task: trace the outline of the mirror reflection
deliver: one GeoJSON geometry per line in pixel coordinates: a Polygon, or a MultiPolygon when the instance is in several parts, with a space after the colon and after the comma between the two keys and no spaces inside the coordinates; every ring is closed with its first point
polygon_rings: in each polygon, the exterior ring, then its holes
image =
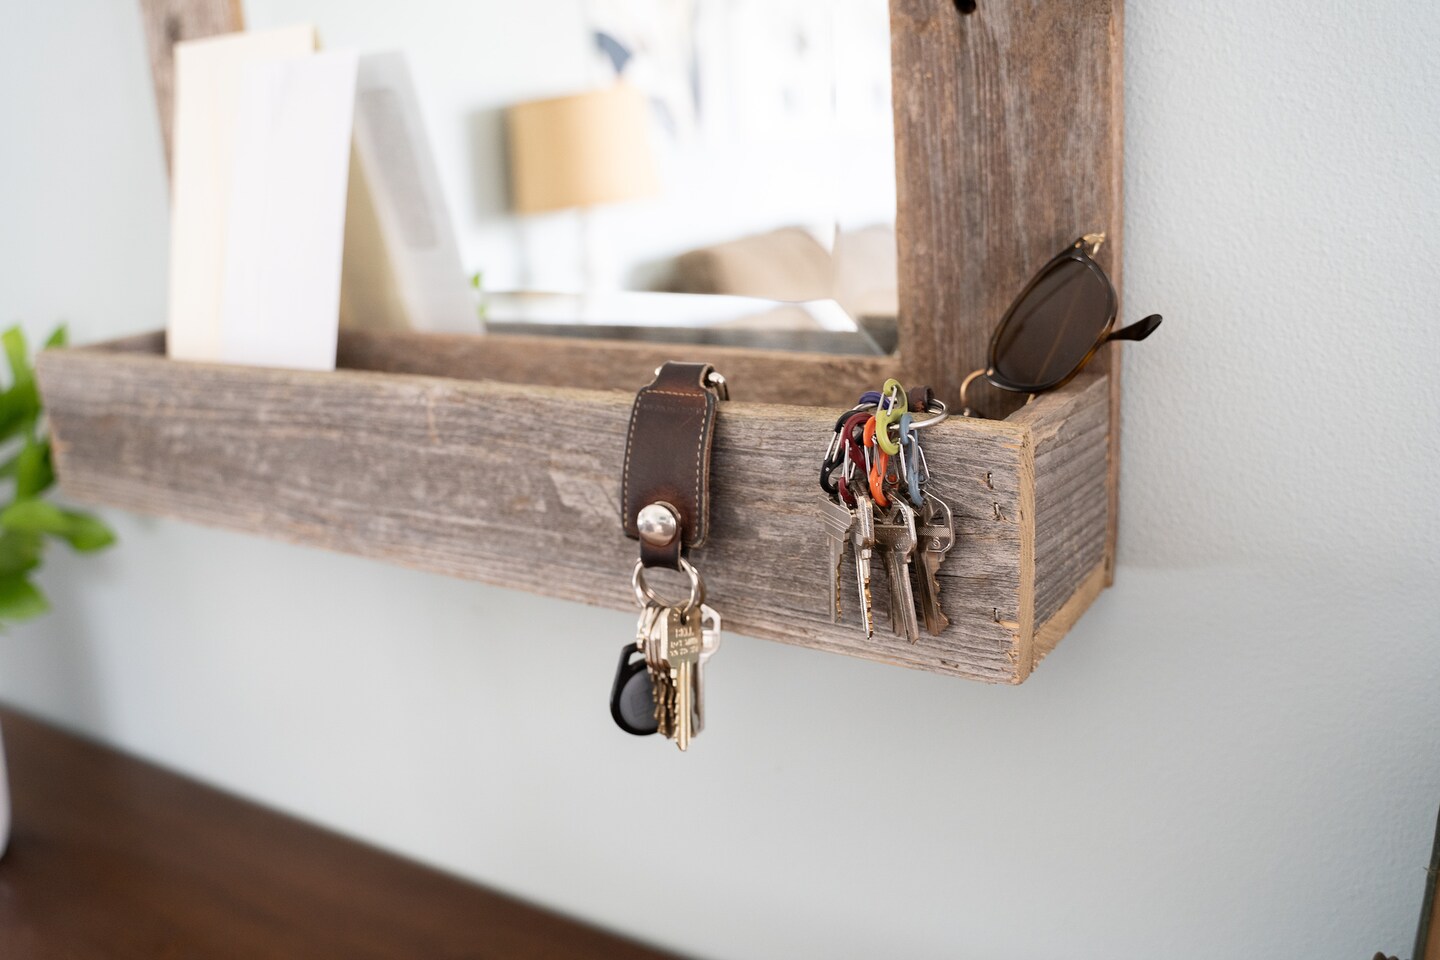
{"type": "Polygon", "coordinates": [[[897,295],[894,220],[896,199],[889,54],[888,0],[535,0],[522,4],[480,0],[431,0],[398,6],[378,0],[245,0],[246,26],[257,31],[305,21],[316,25],[324,47],[401,51],[408,63],[463,266],[473,273],[477,310],[489,329],[858,353],[887,352],[894,348],[897,295]]]}

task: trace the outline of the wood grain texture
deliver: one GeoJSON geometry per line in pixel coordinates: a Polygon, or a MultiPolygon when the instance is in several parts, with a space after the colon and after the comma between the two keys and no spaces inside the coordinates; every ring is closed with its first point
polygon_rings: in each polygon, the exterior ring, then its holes
{"type": "Polygon", "coordinates": [[[0,863],[0,956],[12,960],[150,960],[191,957],[210,960],[456,958],[489,960],[661,960],[672,956],[278,814],[3,709],[0,714],[12,778],[14,830],[10,848],[0,863]]]}
{"type": "MultiPolygon", "coordinates": [[[[1124,222],[1123,209],[1124,156],[1123,101],[1123,55],[1124,15],[1123,0],[1115,0],[1110,20],[1109,63],[1103,82],[1108,89],[1110,100],[1108,135],[1108,172],[1113,213],[1108,222],[1114,245],[1104,262],[1118,295],[1119,326],[1126,322],[1123,276],[1124,222]]],[[[1113,343],[1103,347],[1097,359],[1098,368],[1109,376],[1109,430],[1107,460],[1107,535],[1105,547],[1105,586],[1111,585],[1114,579],[1119,507],[1122,361],[1123,343],[1113,343]]]]}
{"type": "Polygon", "coordinates": [[[174,43],[243,30],[243,17],[240,0],[139,0],[150,60],[152,77],[168,167],[172,158],[174,89],[174,43]]]}
{"type": "Polygon", "coordinates": [[[1035,556],[1036,574],[1035,623],[1046,624],[1066,603],[1095,568],[1104,566],[1108,521],[1107,463],[1108,459],[1109,391],[1107,378],[1087,369],[1064,391],[1042,395],[1013,415],[1010,422],[1028,427],[1034,444],[1035,480],[1035,556]]]}
{"type": "MultiPolygon", "coordinates": [[[[501,383],[349,370],[321,373],[180,363],[141,351],[147,341],[138,338],[116,351],[94,348],[44,352],[38,362],[62,486],[69,496],[396,562],[433,571],[620,609],[634,609],[628,579],[637,548],[620,533],[618,488],[631,393],[513,386],[501,383]],[[545,563],[516,563],[515,541],[545,563]],[[541,436],[516,427],[521,417],[545,427],[541,436]]],[[[953,505],[961,542],[940,573],[950,629],[913,646],[884,632],[868,642],[854,622],[830,624],[814,470],[834,424],[835,408],[731,403],[723,404],[714,434],[712,543],[693,555],[729,628],[740,633],[994,682],[1019,682],[1028,672],[1032,611],[1022,593],[1022,541],[1033,524],[1023,477],[1034,468],[1029,426],[957,418],[933,430],[926,446],[935,491],[953,505]]],[[[886,609],[882,576],[876,608],[886,609]]]]}
{"type": "Polygon", "coordinates": [[[1049,653],[1105,586],[1103,562],[1107,526],[1106,465],[1109,382],[1099,371],[1086,371],[1063,390],[1039,396],[1008,418],[1010,424],[1024,428],[1027,455],[1022,461],[1022,509],[1027,511],[1022,525],[1019,644],[1021,680],[1049,653]]]}
{"type": "Polygon", "coordinates": [[[633,391],[651,379],[655,369],[667,360],[711,362],[730,381],[733,400],[847,407],[863,392],[900,372],[896,358],[776,352],[729,347],[695,346],[623,341],[584,340],[504,334],[468,335],[342,331],[338,354],[339,365],[349,369],[399,373],[418,373],[472,380],[491,380],[505,383],[633,391]]]}
{"type": "Polygon", "coordinates": [[[1084,613],[1108,585],[1105,568],[1101,566],[1091,571],[1060,608],[1051,617],[1036,628],[1031,649],[1032,669],[1051,653],[1084,613]]]}
{"type": "MultiPolygon", "coordinates": [[[[1121,262],[1120,129],[1120,0],[1019,0],[980,4],[976,14],[961,15],[952,0],[892,0],[892,54],[897,161],[901,358],[910,377],[931,383],[947,401],[956,398],[965,373],[985,366],[990,333],[1026,280],[1055,254],[1081,234],[1103,229],[1112,235],[1101,260],[1110,272],[1121,262]]],[[[1024,399],[983,385],[975,405],[995,416],[1007,415],[1024,399]]]]}
{"type": "MultiPolygon", "coordinates": [[[[986,365],[992,330],[1025,282],[1054,254],[1080,234],[1103,229],[1109,238],[1099,257],[1123,300],[1123,0],[1022,0],[981,4],[973,15],[961,15],[952,0],[892,0],[892,62],[896,127],[901,361],[912,380],[930,382],[946,399],[955,399],[963,376],[986,365]]],[[[1101,505],[1099,561],[1106,585],[1112,581],[1118,527],[1120,347],[1102,349],[1092,372],[1103,375],[1106,406],[1083,405],[1086,419],[1045,440],[1046,425],[1020,414],[1037,429],[1036,470],[1035,623],[1042,640],[1031,653],[1037,661],[1089,603],[1097,502],[1101,505]],[[1101,486],[1091,476],[1099,456],[1101,486]],[[1098,430],[1105,442],[1099,449],[1092,442],[1098,430]],[[1063,474],[1040,461],[1057,460],[1063,474]]],[[[981,383],[975,386],[975,406],[994,416],[1012,415],[1025,399],[981,383]]]]}

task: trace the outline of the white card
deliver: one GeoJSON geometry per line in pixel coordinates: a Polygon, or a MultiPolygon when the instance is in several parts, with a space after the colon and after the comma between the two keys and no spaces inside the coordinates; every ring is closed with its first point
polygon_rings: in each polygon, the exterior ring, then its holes
{"type": "Polygon", "coordinates": [[[358,59],[353,51],[340,51],[247,66],[239,95],[222,298],[220,360],[231,363],[323,370],[335,368],[349,160],[358,59]]]}
{"type": "Polygon", "coordinates": [[[460,256],[407,63],[402,53],[395,51],[361,56],[355,103],[354,145],[363,177],[352,184],[351,211],[353,220],[348,229],[345,272],[347,325],[370,329],[405,327],[426,331],[476,333],[483,330],[460,256]],[[367,190],[380,241],[377,246],[363,208],[357,210],[358,193],[367,190]],[[372,288],[387,275],[396,288],[389,298],[372,288]],[[403,316],[394,318],[396,300],[403,316]]]}
{"type": "Polygon", "coordinates": [[[309,25],[264,32],[228,35],[178,43],[175,47],[175,86],[169,298],[167,353],[175,359],[211,361],[219,359],[222,291],[232,184],[236,112],[243,73],[248,63],[306,55],[316,47],[315,29],[309,25]]]}

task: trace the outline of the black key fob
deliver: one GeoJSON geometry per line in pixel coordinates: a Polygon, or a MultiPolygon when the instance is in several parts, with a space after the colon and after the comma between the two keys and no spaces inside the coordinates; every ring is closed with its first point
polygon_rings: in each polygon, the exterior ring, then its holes
{"type": "Polygon", "coordinates": [[[632,642],[623,647],[612,690],[610,701],[610,711],[615,723],[625,732],[638,736],[656,734],[658,727],[656,718],[653,685],[643,656],[632,642]]]}

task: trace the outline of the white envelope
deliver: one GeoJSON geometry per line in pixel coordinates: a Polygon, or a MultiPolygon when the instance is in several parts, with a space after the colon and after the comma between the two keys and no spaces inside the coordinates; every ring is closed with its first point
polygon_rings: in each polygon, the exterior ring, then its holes
{"type": "Polygon", "coordinates": [[[248,65],[242,81],[238,105],[222,295],[220,353],[222,362],[322,370],[335,368],[349,162],[358,55],[348,50],[248,65]]]}
{"type": "Polygon", "coordinates": [[[363,55],[360,59],[355,104],[354,143],[357,165],[352,170],[343,285],[343,315],[346,326],[364,329],[408,329],[476,334],[483,329],[461,259],[406,59],[399,51],[363,55]]]}
{"type": "Polygon", "coordinates": [[[315,49],[316,35],[312,26],[299,26],[270,31],[227,35],[175,44],[175,96],[167,353],[174,359],[216,361],[220,354],[221,305],[235,148],[235,126],[242,79],[247,63],[307,55],[315,49]]]}

